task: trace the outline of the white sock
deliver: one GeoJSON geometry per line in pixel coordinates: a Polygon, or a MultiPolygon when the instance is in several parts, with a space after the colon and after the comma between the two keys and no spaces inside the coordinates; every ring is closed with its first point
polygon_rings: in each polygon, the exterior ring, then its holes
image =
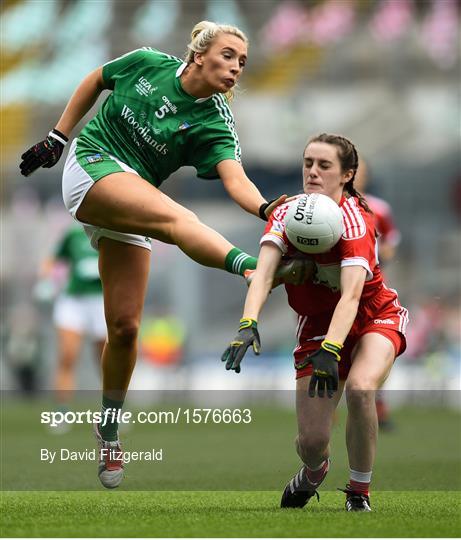
{"type": "Polygon", "coordinates": [[[366,472],[361,472],[350,469],[350,479],[356,481],[356,482],[369,483],[371,482],[372,471],[366,472]]]}

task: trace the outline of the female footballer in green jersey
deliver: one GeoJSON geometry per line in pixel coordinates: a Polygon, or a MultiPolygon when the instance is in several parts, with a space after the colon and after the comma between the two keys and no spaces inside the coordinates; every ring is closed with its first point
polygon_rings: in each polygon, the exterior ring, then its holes
{"type": "MultiPolygon", "coordinates": [[[[196,215],[162,193],[157,187],[173,172],[184,165],[194,165],[200,178],[220,178],[231,198],[246,211],[265,219],[277,205],[285,200],[285,194],[269,204],[245,174],[240,159],[240,147],[228,101],[246,63],[248,43],[246,36],[235,27],[203,21],[193,28],[185,61],[149,48],[136,50],[98,68],[85,78],[74,93],[57,124],[45,140],[35,145],[22,156],[21,171],[26,177],[40,166],[48,168],[56,164],[72,130],[89,110],[103,90],[111,91],[98,114],[84,128],[71,145],[63,175],[63,194],[65,203],[72,216],[82,223],[93,244],[99,251],[99,267],[103,286],[108,338],[102,357],[103,375],[103,408],[121,408],[136,360],[138,332],[147,284],[150,259],[150,237],[176,245],[191,258],[204,265],[242,274],[256,266],[256,260],[237,249],[218,233],[201,223],[196,215]]],[[[111,462],[107,459],[100,463],[100,480],[107,487],[117,487],[123,478],[122,462],[111,462]]],[[[98,432],[100,445],[117,447],[117,425],[109,423],[98,432]]]]}
{"type": "MultiPolygon", "coordinates": [[[[36,288],[37,293],[40,289],[56,291],[56,283],[61,265],[65,265],[68,271],[65,285],[54,303],[53,320],[56,329],[57,349],[57,359],[53,381],[57,410],[67,410],[75,387],[75,370],[84,337],[88,336],[93,343],[98,369],[107,334],[104,312],[102,288],[98,268],[98,253],[92,248],[82,227],[75,224],[65,230],[59,241],[52,257],[46,259],[41,265],[40,278],[36,288]]],[[[52,430],[63,434],[71,425],[61,424],[52,430]]]]}

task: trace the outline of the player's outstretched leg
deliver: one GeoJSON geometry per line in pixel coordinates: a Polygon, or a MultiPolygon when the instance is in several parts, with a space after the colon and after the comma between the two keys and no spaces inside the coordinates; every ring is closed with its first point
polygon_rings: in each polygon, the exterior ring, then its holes
{"type": "Polygon", "coordinates": [[[103,440],[99,431],[98,425],[95,422],[94,427],[94,431],[98,447],[98,477],[104,487],[111,489],[118,487],[123,479],[124,473],[121,444],[119,440],[113,441],[107,441],[103,440]]]}
{"type": "Polygon", "coordinates": [[[346,484],[346,489],[342,490],[346,495],[345,507],[348,512],[353,512],[357,511],[364,512],[371,512],[371,506],[369,497],[366,493],[354,490],[350,484],[346,484]]]}
{"type": "Polygon", "coordinates": [[[286,486],[282,495],[281,504],[281,508],[303,508],[315,494],[319,501],[319,496],[317,489],[323,481],[329,469],[330,464],[330,460],[326,459],[322,464],[318,471],[311,471],[304,465],[300,470],[290,481],[286,486]]]}

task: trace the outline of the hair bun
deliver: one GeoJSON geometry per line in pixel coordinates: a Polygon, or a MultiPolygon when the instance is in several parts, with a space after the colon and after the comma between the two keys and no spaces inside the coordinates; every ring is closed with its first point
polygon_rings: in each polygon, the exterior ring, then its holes
{"type": "Polygon", "coordinates": [[[204,20],[205,21],[201,21],[195,25],[191,33],[191,40],[193,40],[204,30],[213,28],[217,26],[216,23],[210,21],[204,20]]]}

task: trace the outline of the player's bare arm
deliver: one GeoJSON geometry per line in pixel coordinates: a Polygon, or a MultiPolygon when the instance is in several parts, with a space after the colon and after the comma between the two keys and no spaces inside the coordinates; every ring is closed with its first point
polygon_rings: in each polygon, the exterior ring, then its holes
{"type": "Polygon", "coordinates": [[[276,271],[281,259],[282,254],[277,246],[270,244],[264,244],[260,251],[256,273],[248,291],[242,319],[240,321],[238,333],[226,349],[221,357],[222,362],[225,362],[226,369],[240,373],[241,369],[240,365],[246,353],[247,349],[251,346],[255,354],[259,355],[261,348],[261,344],[257,324],[257,319],[271,289],[276,271]]]}
{"type": "Polygon", "coordinates": [[[359,266],[349,266],[341,268],[341,297],[334,311],[325,340],[343,344],[349,332],[356,317],[361,296],[366,276],[366,268],[359,266]]]}
{"type": "Polygon", "coordinates": [[[261,310],[273,286],[274,279],[276,272],[281,260],[282,254],[279,248],[273,244],[267,243],[262,245],[259,255],[256,271],[248,291],[244,307],[243,318],[249,318],[257,321],[261,310]]]}
{"type": "MultiPolygon", "coordinates": [[[[261,206],[266,204],[266,201],[252,181],[248,178],[241,164],[233,159],[226,159],[217,164],[216,168],[226,190],[230,197],[243,209],[259,217],[261,206]]],[[[282,195],[268,204],[263,210],[266,216],[269,217],[275,207],[282,203],[286,199],[286,195],[282,195]]]]}
{"type": "Polygon", "coordinates": [[[366,276],[366,269],[360,266],[342,267],[340,280],[341,290],[341,297],[335,308],[326,336],[319,350],[307,357],[313,368],[313,374],[309,383],[308,393],[310,397],[315,397],[317,392],[319,397],[325,397],[325,390],[328,397],[332,398],[338,389],[339,378],[338,369],[338,363],[341,359],[340,353],[347,336],[357,315],[360,300],[366,276]]]}
{"type": "Polygon", "coordinates": [[[93,106],[100,94],[105,88],[104,81],[102,75],[102,67],[98,67],[84,78],[71,97],[64,111],[56,125],[56,129],[68,137],[77,124],[93,106]]]}

